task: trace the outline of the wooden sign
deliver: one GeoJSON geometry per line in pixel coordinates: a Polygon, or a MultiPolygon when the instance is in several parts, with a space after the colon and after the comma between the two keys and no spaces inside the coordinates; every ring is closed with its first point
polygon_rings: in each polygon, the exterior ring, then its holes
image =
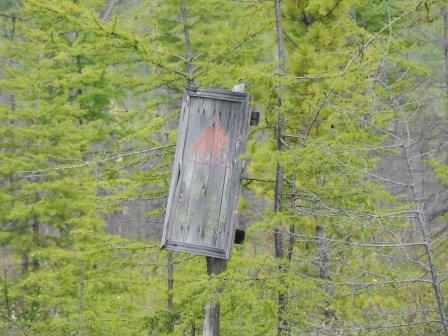
{"type": "Polygon", "coordinates": [[[248,127],[250,122],[249,99],[248,94],[239,92],[214,90],[204,90],[193,87],[187,87],[183,101],[173,169],[162,240],[162,247],[172,250],[183,251],[216,258],[229,259],[235,230],[235,216],[240,187],[241,171],[242,167],[239,157],[245,151],[248,127]]]}

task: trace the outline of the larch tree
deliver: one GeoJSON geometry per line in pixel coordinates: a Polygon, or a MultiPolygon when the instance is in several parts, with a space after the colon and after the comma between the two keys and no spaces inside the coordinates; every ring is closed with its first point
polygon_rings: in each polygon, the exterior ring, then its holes
{"type": "Polygon", "coordinates": [[[9,334],[50,335],[201,335],[205,304],[211,301],[221,303],[221,335],[357,335],[446,334],[445,299],[446,293],[444,207],[430,208],[446,181],[444,115],[446,94],[438,69],[443,67],[446,20],[443,3],[408,0],[277,1],[29,0],[1,2],[0,8],[2,35],[0,50],[0,223],[4,262],[18,265],[19,271],[10,269],[2,276],[0,298],[2,313],[1,331],[9,334]],[[243,81],[252,97],[252,108],[262,113],[260,125],[251,129],[242,184],[244,191],[239,206],[240,225],[248,229],[248,238],[244,246],[235,246],[226,272],[208,277],[203,257],[160,252],[159,241],[171,169],[181,98],[186,84],[229,89],[243,81]],[[432,50],[420,41],[434,34],[439,57],[436,69],[424,65],[432,50]]]}

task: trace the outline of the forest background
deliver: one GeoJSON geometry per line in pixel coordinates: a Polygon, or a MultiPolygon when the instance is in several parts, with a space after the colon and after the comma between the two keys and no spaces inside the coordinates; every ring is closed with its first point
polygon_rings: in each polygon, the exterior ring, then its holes
{"type": "Polygon", "coordinates": [[[6,335],[201,335],[206,302],[221,301],[221,335],[448,335],[447,303],[448,287],[447,255],[448,233],[447,99],[448,87],[448,5],[445,1],[385,0],[194,0],[0,0],[0,334],[6,335]],[[228,89],[241,82],[252,97],[251,108],[261,113],[260,125],[250,128],[238,213],[238,227],[248,231],[245,243],[235,247],[226,272],[209,278],[203,257],[164,251],[159,248],[182,96],[186,84],[228,89]]]}

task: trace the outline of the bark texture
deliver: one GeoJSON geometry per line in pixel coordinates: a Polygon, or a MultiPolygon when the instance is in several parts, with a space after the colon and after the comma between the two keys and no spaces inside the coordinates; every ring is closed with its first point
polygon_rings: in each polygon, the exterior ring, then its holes
{"type": "MultiPolygon", "coordinates": [[[[286,70],[285,51],[283,43],[282,17],[281,6],[281,0],[275,0],[275,19],[277,38],[278,60],[278,73],[282,80],[285,76],[286,70]]],[[[279,292],[278,297],[278,321],[277,334],[278,336],[285,335],[288,329],[286,318],[285,316],[287,312],[287,298],[284,293],[279,292]]],[[[277,163],[274,202],[274,212],[277,213],[282,211],[282,191],[284,175],[284,167],[279,163],[277,163]]],[[[283,259],[284,257],[283,235],[280,228],[274,228],[274,245],[276,258],[283,259]]],[[[285,124],[283,116],[280,111],[278,116],[277,125],[277,149],[282,152],[284,145],[285,124]]],[[[279,111],[282,106],[282,101],[284,93],[284,83],[281,81],[278,104],[279,111]]],[[[281,266],[280,267],[280,271],[284,271],[281,266]]]]}

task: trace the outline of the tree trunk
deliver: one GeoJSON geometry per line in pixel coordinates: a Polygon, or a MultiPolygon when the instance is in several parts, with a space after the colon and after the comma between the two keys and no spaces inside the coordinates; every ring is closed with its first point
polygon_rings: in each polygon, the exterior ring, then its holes
{"type": "Polygon", "coordinates": [[[330,274],[328,254],[328,242],[326,238],[325,228],[323,226],[319,225],[317,228],[318,245],[319,255],[319,277],[322,279],[328,279],[330,278],[330,274]]]}
{"type": "MultiPolygon", "coordinates": [[[[186,72],[188,77],[187,80],[187,85],[195,85],[193,74],[193,64],[192,66],[193,53],[191,45],[190,34],[189,30],[188,17],[186,6],[184,1],[181,1],[180,6],[180,15],[183,26],[184,39],[185,55],[185,59],[184,63],[186,72]]],[[[196,336],[196,327],[194,322],[191,327],[191,336],[196,336]]],[[[206,309],[206,315],[207,313],[207,307],[206,309]]],[[[219,322],[219,315],[218,320],[219,322]]],[[[204,331],[205,333],[205,326],[204,331]]]]}
{"type": "MultiPolygon", "coordinates": [[[[292,259],[293,254],[294,250],[295,232],[295,224],[291,224],[289,227],[289,235],[287,252],[287,256],[289,263],[292,259]]],[[[297,197],[296,191],[295,182],[296,177],[294,175],[292,178],[291,202],[290,206],[292,211],[296,210],[295,209],[297,197]]]]}
{"type": "Polygon", "coordinates": [[[181,19],[183,24],[184,39],[185,47],[185,64],[186,72],[188,76],[188,82],[187,80],[188,85],[194,85],[193,68],[192,64],[193,54],[190,39],[187,11],[184,0],[180,4],[181,19]]]}
{"type": "Polygon", "coordinates": [[[295,230],[295,225],[293,224],[292,223],[289,227],[289,235],[288,246],[287,255],[288,261],[291,261],[292,259],[293,254],[294,250],[294,244],[295,238],[294,240],[295,230]]]}
{"type": "Polygon", "coordinates": [[[174,324],[173,303],[173,286],[174,282],[173,277],[173,253],[172,251],[168,251],[167,260],[167,287],[168,291],[167,300],[167,307],[169,315],[169,319],[168,330],[171,333],[174,329],[174,324]]]}
{"type": "Polygon", "coordinates": [[[444,44],[443,42],[444,47],[444,51],[445,69],[445,76],[446,84],[445,82],[447,92],[448,94],[448,11],[446,7],[443,7],[441,11],[442,11],[443,20],[444,34],[444,44]]]}
{"type": "Polygon", "coordinates": [[[22,262],[21,266],[22,266],[21,272],[22,276],[26,276],[28,274],[29,268],[29,258],[28,254],[24,254],[23,256],[22,254],[22,262]]]}
{"type": "Polygon", "coordinates": [[[84,335],[84,304],[85,278],[85,269],[84,264],[81,264],[80,273],[79,299],[78,306],[79,311],[78,330],[78,336],[80,336],[84,335]]]}
{"type": "MultiPolygon", "coordinates": [[[[278,68],[281,80],[278,104],[279,112],[277,124],[277,149],[282,152],[284,145],[284,133],[285,128],[283,115],[281,114],[280,110],[282,106],[282,101],[285,89],[284,88],[283,78],[285,77],[285,53],[283,43],[283,39],[281,15],[281,0],[275,0],[275,18],[277,38],[278,58],[279,63],[278,68]]],[[[288,329],[285,316],[287,312],[287,298],[283,292],[278,292],[278,318],[277,335],[279,336],[284,335],[288,329]]],[[[274,214],[282,211],[282,193],[284,170],[279,161],[276,168],[276,176],[274,200],[274,214]]],[[[274,228],[274,245],[276,258],[282,259],[284,258],[283,235],[280,228],[274,228]]],[[[280,265],[280,271],[284,271],[280,265]]]]}
{"type": "Polygon", "coordinates": [[[444,331],[444,335],[448,335],[448,321],[445,306],[445,300],[433,255],[432,248],[432,243],[428,231],[426,217],[426,212],[416,187],[416,181],[414,171],[410,159],[409,147],[405,147],[403,151],[406,162],[410,180],[411,201],[416,204],[416,213],[413,217],[419,227],[424,243],[425,253],[428,261],[428,265],[431,276],[432,284],[438,307],[438,311],[444,331]]]}
{"type": "Polygon", "coordinates": [[[102,12],[100,16],[102,21],[107,21],[109,18],[116,1],[117,0],[111,0],[108,5],[103,12],[102,12]]]}
{"type": "MultiPolygon", "coordinates": [[[[316,234],[317,238],[319,257],[319,278],[326,280],[330,280],[331,273],[330,275],[329,250],[329,243],[326,235],[325,226],[319,225],[316,230],[316,234]]],[[[334,331],[333,325],[336,319],[336,315],[335,311],[331,307],[330,302],[326,301],[324,314],[325,320],[325,330],[333,333],[334,331]]],[[[330,283],[326,282],[324,285],[325,292],[331,295],[333,290],[330,283]]]]}
{"type": "MultiPolygon", "coordinates": [[[[14,14],[12,17],[11,15],[11,31],[7,35],[9,40],[12,42],[14,41],[16,26],[17,18],[14,14]]],[[[16,109],[16,98],[14,94],[12,93],[11,92],[8,96],[10,110],[15,111],[16,109]]],[[[14,64],[14,61],[11,63],[14,64]]]]}
{"type": "MultiPolygon", "coordinates": [[[[39,232],[39,223],[36,215],[33,215],[32,222],[32,235],[33,247],[38,246],[39,244],[39,236],[38,238],[39,232]]],[[[37,257],[33,257],[31,262],[33,271],[37,271],[39,268],[39,261],[37,257]]]]}

